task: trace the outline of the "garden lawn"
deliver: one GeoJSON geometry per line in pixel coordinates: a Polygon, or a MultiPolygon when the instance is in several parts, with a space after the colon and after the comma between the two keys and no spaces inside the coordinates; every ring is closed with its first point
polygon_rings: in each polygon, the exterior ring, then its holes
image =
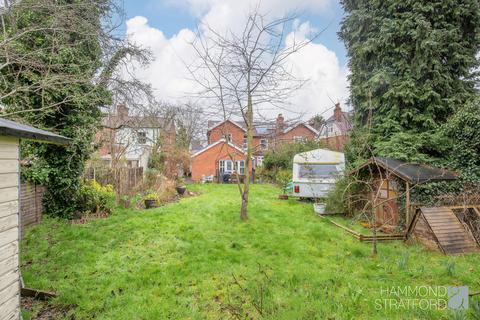
{"type": "Polygon", "coordinates": [[[239,220],[239,195],[236,185],[195,185],[188,189],[202,192],[200,196],[188,198],[153,210],[118,209],[109,219],[93,221],[83,225],[71,225],[62,220],[46,219],[26,232],[22,244],[22,272],[26,286],[58,292],[58,297],[51,303],[72,308],[70,312],[77,319],[283,319],[450,319],[450,312],[414,309],[400,310],[379,308],[379,299],[396,298],[382,293],[382,288],[397,286],[469,285],[471,291],[480,291],[480,255],[446,257],[439,253],[427,251],[418,245],[406,245],[401,242],[379,244],[379,255],[372,259],[370,245],[358,242],[327,221],[316,216],[311,204],[293,200],[283,201],[277,199],[278,189],[268,185],[253,185],[251,191],[250,218],[246,223],[239,220]]]}

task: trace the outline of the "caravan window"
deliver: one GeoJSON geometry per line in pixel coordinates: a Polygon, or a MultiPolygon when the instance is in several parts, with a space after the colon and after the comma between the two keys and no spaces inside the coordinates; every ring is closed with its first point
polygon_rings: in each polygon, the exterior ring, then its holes
{"type": "Polygon", "coordinates": [[[335,176],[339,173],[335,164],[299,164],[299,178],[327,178],[335,176]]]}

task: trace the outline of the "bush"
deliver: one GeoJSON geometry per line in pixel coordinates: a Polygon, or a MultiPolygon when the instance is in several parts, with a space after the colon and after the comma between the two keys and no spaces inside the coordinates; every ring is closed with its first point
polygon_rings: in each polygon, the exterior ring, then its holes
{"type": "Polygon", "coordinates": [[[292,143],[287,143],[283,144],[278,148],[267,152],[263,161],[263,165],[266,170],[279,169],[292,169],[293,163],[293,157],[299,153],[321,148],[326,146],[321,142],[308,140],[304,142],[292,143]]]}
{"type": "Polygon", "coordinates": [[[347,177],[341,177],[336,183],[334,188],[328,195],[325,200],[326,208],[326,212],[331,214],[338,213],[347,215],[351,214],[348,207],[348,198],[350,195],[351,190],[346,190],[348,189],[349,181],[347,177]]]}
{"type": "Polygon", "coordinates": [[[279,179],[279,174],[284,170],[291,172],[293,165],[293,159],[296,154],[320,148],[325,147],[322,142],[314,141],[304,141],[306,142],[292,143],[287,143],[283,144],[277,149],[268,151],[265,155],[263,163],[263,167],[256,169],[256,174],[258,178],[263,180],[263,181],[275,183],[282,183],[279,179]]]}
{"type": "Polygon", "coordinates": [[[277,181],[280,185],[284,194],[286,194],[286,189],[288,184],[292,179],[292,170],[283,169],[278,171],[276,178],[277,181]]]}
{"type": "Polygon", "coordinates": [[[91,181],[82,183],[80,187],[79,198],[79,206],[78,210],[82,213],[111,213],[115,205],[115,194],[113,190],[113,186],[111,185],[102,186],[97,181],[91,181]]]}

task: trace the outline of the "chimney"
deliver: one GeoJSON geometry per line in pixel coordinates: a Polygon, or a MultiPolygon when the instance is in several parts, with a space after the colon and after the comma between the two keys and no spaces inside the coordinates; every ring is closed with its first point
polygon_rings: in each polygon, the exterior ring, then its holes
{"type": "Polygon", "coordinates": [[[117,106],[117,116],[120,122],[122,122],[122,123],[128,120],[129,114],[129,108],[125,105],[127,104],[120,104],[118,105],[117,106]]]}
{"type": "Polygon", "coordinates": [[[282,132],[283,132],[284,128],[284,118],[282,114],[278,114],[276,121],[276,129],[277,133],[282,132]]]}
{"type": "Polygon", "coordinates": [[[338,122],[342,122],[342,110],[340,106],[340,103],[336,103],[335,106],[334,113],[335,121],[338,122]]]}

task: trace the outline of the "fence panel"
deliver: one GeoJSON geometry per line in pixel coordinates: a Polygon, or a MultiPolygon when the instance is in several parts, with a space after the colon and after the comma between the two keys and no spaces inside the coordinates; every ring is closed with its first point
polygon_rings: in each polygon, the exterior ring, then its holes
{"type": "Polygon", "coordinates": [[[41,222],[44,208],[43,203],[43,197],[45,193],[46,189],[45,187],[40,185],[26,182],[27,183],[21,183],[20,190],[20,218],[22,231],[27,226],[41,222]]]}
{"type": "Polygon", "coordinates": [[[85,173],[84,177],[88,180],[94,180],[103,185],[109,184],[113,186],[116,192],[123,194],[127,194],[143,181],[143,167],[130,168],[124,167],[118,168],[88,168],[85,173]]]}

